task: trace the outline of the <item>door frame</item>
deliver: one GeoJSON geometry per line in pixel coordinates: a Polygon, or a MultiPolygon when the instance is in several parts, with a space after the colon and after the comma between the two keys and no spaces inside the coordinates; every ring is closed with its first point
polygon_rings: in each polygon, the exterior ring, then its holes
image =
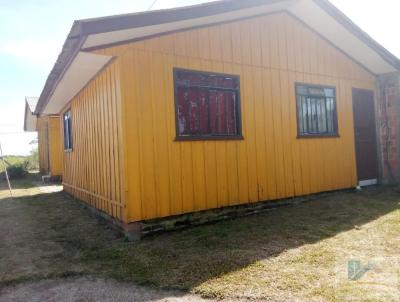
{"type": "Polygon", "coordinates": [[[380,184],[382,179],[382,164],[380,159],[381,149],[379,127],[379,114],[378,107],[375,101],[379,99],[377,93],[377,86],[373,89],[360,88],[356,87],[352,87],[352,98],[353,122],[354,147],[357,182],[357,186],[361,187],[366,186],[380,184]],[[372,92],[373,99],[374,125],[376,141],[376,152],[377,172],[376,179],[364,180],[360,180],[358,175],[357,158],[356,134],[355,120],[354,115],[355,114],[354,107],[354,93],[356,90],[360,90],[372,92]]]}

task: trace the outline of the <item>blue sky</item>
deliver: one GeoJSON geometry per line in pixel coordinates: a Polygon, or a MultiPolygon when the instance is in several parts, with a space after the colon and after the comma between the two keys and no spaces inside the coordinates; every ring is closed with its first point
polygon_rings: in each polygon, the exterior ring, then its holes
{"type": "MultiPolygon", "coordinates": [[[[29,142],[36,137],[35,133],[23,133],[24,96],[39,96],[45,81],[59,53],[72,24],[73,20],[79,19],[147,10],[154,0],[78,0],[0,0],[0,142],[3,146],[4,154],[27,154],[31,149],[29,142]]],[[[351,0],[332,0],[332,2],[374,38],[400,58],[400,43],[397,37],[397,30],[400,26],[400,22],[397,15],[400,8],[400,4],[392,0],[369,1],[351,0]]],[[[158,0],[152,9],[158,9],[207,2],[203,0],[158,0]]]]}

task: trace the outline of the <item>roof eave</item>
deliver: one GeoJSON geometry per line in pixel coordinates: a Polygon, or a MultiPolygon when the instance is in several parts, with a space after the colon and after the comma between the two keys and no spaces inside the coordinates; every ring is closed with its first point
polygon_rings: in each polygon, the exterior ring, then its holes
{"type": "Polygon", "coordinates": [[[168,23],[198,18],[215,15],[268,4],[272,4],[282,2],[289,2],[294,0],[248,0],[244,1],[240,0],[223,0],[188,6],[169,9],[154,10],[143,12],[96,18],[79,20],[82,27],[82,31],[85,35],[109,32],[139,27],[143,27],[168,23]]]}
{"type": "Polygon", "coordinates": [[[314,2],[354,35],[371,48],[375,51],[389,64],[399,71],[400,71],[400,60],[394,55],[375,40],[364,31],[349,18],[331,3],[327,0],[313,0],[314,2]]]}
{"type": "Polygon", "coordinates": [[[65,41],[61,52],[58,57],[56,62],[53,67],[45,83],[45,85],[40,95],[34,114],[40,115],[43,110],[47,104],[49,100],[57,85],[79,51],[86,38],[86,36],[82,34],[82,31],[80,21],[74,21],[72,28],[65,41]]]}
{"type": "MultiPolygon", "coordinates": [[[[35,114],[41,114],[47,105],[57,86],[75,58],[89,35],[109,32],[131,28],[142,27],[173,22],[202,17],[216,15],[237,10],[282,2],[289,2],[294,0],[249,0],[245,1],[231,0],[220,1],[186,7],[114,16],[80,20],[75,21],[69,34],[64,44],[61,52],[54,66],[47,79],[36,108],[35,114]]],[[[378,54],[381,58],[395,69],[400,71],[400,60],[393,55],[356,25],[338,9],[327,0],[314,0],[312,1],[325,11],[349,31],[378,54]]]]}

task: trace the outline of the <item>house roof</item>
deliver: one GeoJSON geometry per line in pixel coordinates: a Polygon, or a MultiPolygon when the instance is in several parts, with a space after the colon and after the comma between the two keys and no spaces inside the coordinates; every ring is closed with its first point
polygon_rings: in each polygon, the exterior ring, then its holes
{"type": "Polygon", "coordinates": [[[38,97],[25,97],[25,100],[27,104],[28,105],[31,112],[34,113],[39,99],[38,97]]]}
{"type": "Polygon", "coordinates": [[[36,113],[51,114],[57,114],[113,57],[91,53],[89,51],[129,41],[149,38],[156,35],[244,18],[279,11],[287,11],[312,28],[327,40],[375,75],[393,72],[400,70],[400,61],[392,54],[363,31],[327,0],[223,0],[197,5],[178,8],[89,19],[75,21],[65,42],[62,50],[45,84],[36,109],[36,113]]]}
{"type": "Polygon", "coordinates": [[[36,122],[37,118],[35,114],[34,114],[38,101],[39,97],[25,97],[25,106],[24,127],[24,131],[29,131],[27,132],[36,131],[36,122]]]}

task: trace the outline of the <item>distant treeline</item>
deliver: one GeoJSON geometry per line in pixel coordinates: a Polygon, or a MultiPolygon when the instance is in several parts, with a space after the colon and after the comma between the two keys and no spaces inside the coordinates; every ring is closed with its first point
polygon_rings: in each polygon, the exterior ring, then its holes
{"type": "MultiPolygon", "coordinates": [[[[20,156],[10,155],[4,156],[4,161],[6,165],[10,178],[18,178],[23,177],[28,174],[29,171],[35,171],[39,170],[38,149],[34,149],[29,156],[20,156]]],[[[4,178],[5,176],[3,164],[0,157],[0,178],[4,178]]]]}

